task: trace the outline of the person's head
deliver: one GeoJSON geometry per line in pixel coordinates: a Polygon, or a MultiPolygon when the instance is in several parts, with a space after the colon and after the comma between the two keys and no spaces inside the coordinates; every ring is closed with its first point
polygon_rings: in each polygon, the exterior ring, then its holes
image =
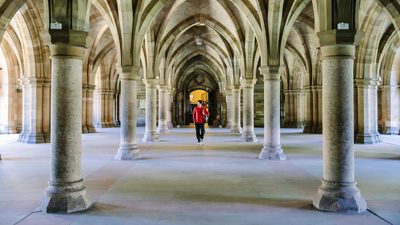
{"type": "Polygon", "coordinates": [[[197,103],[197,107],[202,107],[202,103],[203,103],[200,99],[197,103]]]}

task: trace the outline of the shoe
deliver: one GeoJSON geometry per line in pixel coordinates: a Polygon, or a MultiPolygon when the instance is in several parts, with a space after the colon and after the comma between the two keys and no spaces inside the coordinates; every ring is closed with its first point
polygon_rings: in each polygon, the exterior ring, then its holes
{"type": "Polygon", "coordinates": [[[204,141],[205,140],[201,139],[201,143],[204,143],[204,141]]]}

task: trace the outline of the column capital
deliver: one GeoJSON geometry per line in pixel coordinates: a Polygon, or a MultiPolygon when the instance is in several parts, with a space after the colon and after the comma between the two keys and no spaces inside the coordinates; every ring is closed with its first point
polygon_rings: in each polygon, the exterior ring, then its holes
{"type": "Polygon", "coordinates": [[[169,91],[172,89],[168,86],[170,85],[162,84],[158,84],[158,88],[161,90],[165,91],[169,91]]]}
{"type": "Polygon", "coordinates": [[[241,82],[240,80],[242,87],[247,88],[253,88],[256,83],[257,80],[255,79],[241,79],[241,82]]]}
{"type": "Polygon", "coordinates": [[[261,74],[263,75],[264,81],[269,80],[280,80],[280,75],[284,67],[280,65],[272,65],[268,66],[260,66],[260,68],[259,69],[261,74]]]}
{"type": "Polygon", "coordinates": [[[128,65],[122,65],[118,67],[118,70],[120,74],[120,79],[123,80],[136,80],[136,81],[140,79],[139,72],[140,74],[140,67],[136,66],[128,65]]]}
{"type": "Polygon", "coordinates": [[[322,31],[317,33],[318,38],[320,47],[330,46],[341,45],[349,45],[358,46],[361,42],[362,39],[364,35],[364,33],[356,30],[329,30],[325,31],[322,31]]]}
{"type": "Polygon", "coordinates": [[[146,86],[153,87],[155,88],[159,83],[159,79],[150,78],[146,78],[144,79],[143,80],[143,81],[146,86]]]}
{"type": "Polygon", "coordinates": [[[354,79],[354,82],[357,87],[361,87],[374,86],[378,86],[381,82],[380,80],[371,78],[358,78],[354,79]]]}
{"type": "Polygon", "coordinates": [[[51,83],[51,79],[47,78],[39,77],[28,77],[26,76],[22,78],[21,77],[20,82],[21,86],[39,86],[50,85],[51,83]]]}
{"type": "Polygon", "coordinates": [[[43,38],[45,44],[50,46],[63,44],[63,45],[79,47],[85,48],[87,47],[88,37],[88,32],[84,31],[76,30],[47,30],[41,33],[41,37],[43,38]]]}
{"type": "Polygon", "coordinates": [[[84,90],[94,91],[96,86],[95,85],[87,84],[83,84],[82,87],[83,91],[84,90]]]}
{"type": "Polygon", "coordinates": [[[321,58],[322,60],[329,59],[355,59],[356,47],[355,45],[347,44],[340,44],[338,45],[332,45],[322,46],[321,49],[321,58]]]}

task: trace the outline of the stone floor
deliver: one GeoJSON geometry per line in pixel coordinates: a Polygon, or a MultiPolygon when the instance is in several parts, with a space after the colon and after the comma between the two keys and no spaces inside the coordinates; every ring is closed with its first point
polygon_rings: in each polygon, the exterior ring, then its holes
{"type": "MultiPolygon", "coordinates": [[[[154,144],[139,143],[144,159],[137,161],[116,161],[112,159],[119,145],[119,128],[99,129],[97,134],[83,134],[83,176],[94,205],[88,212],[67,215],[59,214],[47,214],[37,211],[37,204],[47,186],[50,164],[50,144],[33,145],[16,143],[17,135],[0,135],[0,153],[3,159],[0,163],[0,224],[37,225],[78,225],[147,224],[151,225],[168,224],[174,225],[185,224],[229,224],[280,224],[308,225],[321,224],[360,224],[365,225],[400,224],[400,136],[383,136],[384,143],[372,145],[356,145],[356,177],[358,186],[368,203],[368,211],[360,215],[326,213],[315,210],[311,205],[311,200],[319,185],[322,174],[322,136],[305,134],[295,129],[282,129],[282,145],[289,159],[285,161],[265,161],[257,160],[263,138],[262,128],[256,130],[259,143],[241,143],[239,135],[229,133],[227,129],[208,128],[204,145],[197,145],[193,136],[194,130],[187,128],[178,128],[167,134],[161,136],[161,141],[154,144]]],[[[143,128],[138,128],[138,141],[143,135],[143,128]]]]}

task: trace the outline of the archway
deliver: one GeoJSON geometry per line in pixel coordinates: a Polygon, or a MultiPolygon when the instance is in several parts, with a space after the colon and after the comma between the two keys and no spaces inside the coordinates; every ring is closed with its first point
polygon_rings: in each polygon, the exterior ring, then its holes
{"type": "Polygon", "coordinates": [[[221,94],[217,83],[212,76],[203,70],[196,70],[195,72],[191,73],[186,76],[182,76],[182,78],[178,81],[173,103],[174,107],[173,114],[174,122],[177,126],[184,125],[188,125],[193,122],[192,117],[192,110],[198,100],[202,100],[206,102],[208,106],[210,114],[208,122],[208,126],[215,126],[220,125],[220,118],[223,118],[221,110],[219,110],[223,99],[219,97],[221,94]]]}

